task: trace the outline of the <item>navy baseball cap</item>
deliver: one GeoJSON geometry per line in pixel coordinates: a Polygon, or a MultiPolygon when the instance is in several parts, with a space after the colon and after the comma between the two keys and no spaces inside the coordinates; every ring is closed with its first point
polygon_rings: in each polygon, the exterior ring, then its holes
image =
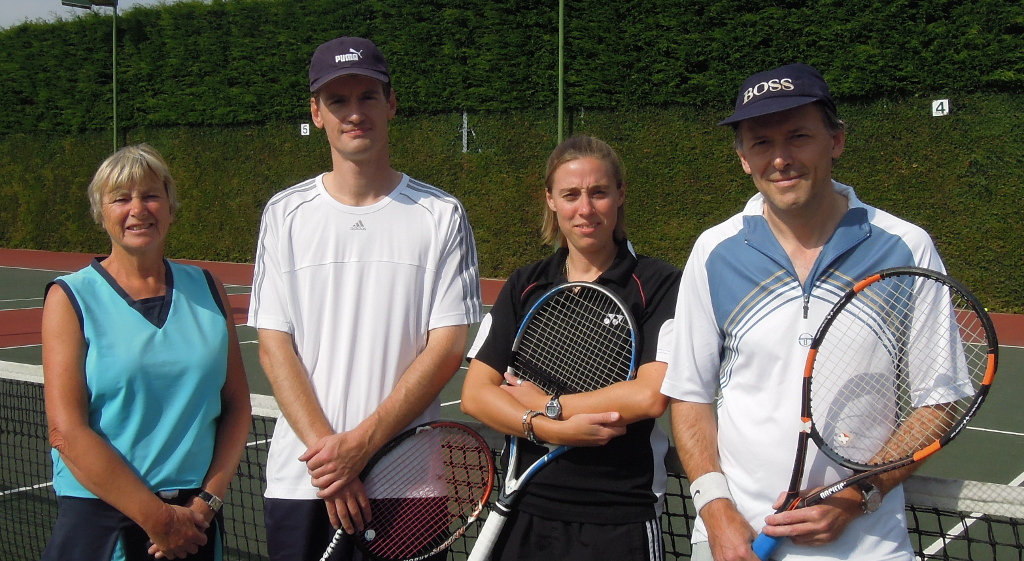
{"type": "Polygon", "coordinates": [[[341,76],[351,74],[364,75],[386,83],[390,82],[388,65],[382,53],[370,40],[356,37],[342,37],[321,44],[313,54],[309,69],[310,92],[314,92],[329,81],[341,76]]]}
{"type": "Polygon", "coordinates": [[[814,102],[820,101],[835,109],[835,104],[827,84],[819,71],[807,64],[788,64],[775,69],[754,74],[743,82],[736,100],[735,112],[717,125],[728,125],[747,119],[790,109],[814,102]]]}

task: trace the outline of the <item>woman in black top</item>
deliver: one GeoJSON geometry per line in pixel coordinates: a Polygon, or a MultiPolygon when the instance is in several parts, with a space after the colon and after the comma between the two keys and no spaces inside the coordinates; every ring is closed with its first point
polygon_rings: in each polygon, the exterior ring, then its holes
{"type": "Polygon", "coordinates": [[[511,275],[481,327],[470,353],[471,361],[462,394],[462,410],[500,432],[520,438],[520,473],[548,450],[525,440],[522,419],[527,410],[548,412],[533,419],[533,431],[540,441],[577,446],[538,472],[521,490],[521,498],[498,540],[492,559],[614,559],[657,560],[662,558],[660,519],[665,483],[664,457],[668,447],[667,437],[654,422],[667,408],[667,398],[659,393],[667,359],[657,353],[658,340],[670,329],[681,272],[670,263],[636,254],[627,239],[624,221],[625,188],[621,163],[611,146],[589,136],[575,136],[563,142],[552,153],[547,163],[543,236],[557,250],[547,258],[520,268],[511,275]],[[567,281],[592,281],[612,289],[627,303],[639,326],[640,362],[636,378],[597,391],[560,397],[557,401],[529,382],[521,383],[508,372],[515,335],[527,311],[547,290],[567,281]]]}

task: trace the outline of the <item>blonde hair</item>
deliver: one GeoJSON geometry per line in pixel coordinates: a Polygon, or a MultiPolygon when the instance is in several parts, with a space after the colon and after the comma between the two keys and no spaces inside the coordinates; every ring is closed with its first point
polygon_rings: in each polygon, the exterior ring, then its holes
{"type": "MultiPolygon", "coordinates": [[[[624,172],[622,163],[614,149],[602,140],[586,135],[574,135],[558,145],[548,158],[545,177],[545,188],[547,193],[552,193],[554,173],[563,165],[569,162],[585,158],[591,158],[604,162],[613,176],[617,190],[624,189],[624,172]]],[[[566,238],[559,228],[556,213],[545,204],[541,232],[543,242],[558,248],[565,244],[566,238]]],[[[616,243],[623,243],[627,238],[625,224],[625,204],[618,206],[616,224],[613,231],[613,238],[616,243]]]]}
{"type": "Polygon", "coordinates": [[[174,216],[179,206],[176,194],[176,186],[166,162],[157,150],[148,144],[143,143],[122,148],[110,156],[100,165],[88,187],[91,215],[97,224],[103,224],[102,208],[104,195],[118,189],[125,188],[143,179],[149,173],[163,184],[169,201],[171,215],[174,216]]]}

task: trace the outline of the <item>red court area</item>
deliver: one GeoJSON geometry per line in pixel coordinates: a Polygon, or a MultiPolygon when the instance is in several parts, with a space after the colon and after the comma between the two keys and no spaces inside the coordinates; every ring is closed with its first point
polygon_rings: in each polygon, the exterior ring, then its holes
{"type": "MultiPolygon", "coordinates": [[[[88,265],[95,255],[91,254],[9,249],[0,248],[0,266],[53,271],[76,271],[88,265]]],[[[0,311],[0,348],[6,348],[40,344],[41,306],[27,309],[0,311]]],[[[250,286],[253,278],[253,264],[184,260],[176,260],[185,263],[193,264],[207,269],[226,285],[250,286]]],[[[236,325],[244,324],[247,320],[249,300],[249,294],[229,294],[229,302],[236,325]]],[[[503,284],[502,280],[482,279],[482,297],[486,305],[493,304],[503,284]]]]}
{"type": "MultiPolygon", "coordinates": [[[[7,249],[0,248],[0,266],[59,271],[75,271],[84,267],[93,259],[94,255],[90,254],[7,249]]],[[[0,348],[40,344],[41,307],[19,310],[0,311],[0,348]]],[[[210,271],[227,285],[251,286],[254,265],[248,264],[202,261],[179,260],[183,262],[200,266],[210,271]]],[[[1024,315],[992,314],[1000,344],[1011,346],[1024,346],[1024,315]]],[[[249,294],[229,295],[230,306],[237,325],[243,324],[247,321],[249,294]]],[[[489,305],[493,304],[503,284],[503,280],[491,279],[481,279],[483,303],[489,305]]]]}

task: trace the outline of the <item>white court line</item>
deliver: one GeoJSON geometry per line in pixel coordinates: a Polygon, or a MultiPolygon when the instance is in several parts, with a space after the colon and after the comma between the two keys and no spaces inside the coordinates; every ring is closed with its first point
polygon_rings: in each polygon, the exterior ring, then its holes
{"type": "Polygon", "coordinates": [[[968,426],[967,429],[970,430],[993,433],[1008,435],[1013,436],[1024,436],[1024,433],[1019,432],[1007,431],[968,426]]]}
{"type": "Polygon", "coordinates": [[[6,491],[0,492],[0,497],[2,497],[25,491],[29,491],[41,488],[52,486],[52,482],[48,482],[30,486],[13,489],[6,491]]]}
{"type": "MultiPolygon", "coordinates": [[[[947,542],[957,538],[966,531],[966,529],[985,513],[972,513],[967,516],[971,519],[965,523],[961,522],[954,526],[941,538],[934,542],[922,552],[926,556],[933,555],[942,550],[947,542]]],[[[1021,473],[1008,484],[1011,486],[1019,486],[1024,480],[1024,473],[1021,473]]]]}
{"type": "Polygon", "coordinates": [[[51,269],[22,267],[6,266],[0,266],[0,269],[11,269],[27,271],[37,271],[48,272],[65,273],[69,273],[73,271],[65,270],[57,270],[51,269]]]}
{"type": "MultiPolygon", "coordinates": [[[[461,404],[461,399],[448,402],[441,402],[441,407],[453,406],[457,406],[461,404]]],[[[468,366],[460,366],[458,370],[460,372],[464,372],[468,371],[468,366]]]]}
{"type": "MultiPolygon", "coordinates": [[[[41,301],[45,299],[42,297],[35,297],[31,298],[24,298],[8,299],[4,299],[0,300],[0,304],[4,304],[18,302],[37,301],[41,301]]],[[[37,306],[29,308],[20,308],[23,309],[32,309],[41,308],[41,306],[37,306]]]]}
{"type": "Polygon", "coordinates": [[[28,348],[39,347],[42,345],[40,344],[28,344],[30,345],[25,345],[5,347],[0,347],[0,351],[3,351],[11,349],[19,349],[28,348]]]}

